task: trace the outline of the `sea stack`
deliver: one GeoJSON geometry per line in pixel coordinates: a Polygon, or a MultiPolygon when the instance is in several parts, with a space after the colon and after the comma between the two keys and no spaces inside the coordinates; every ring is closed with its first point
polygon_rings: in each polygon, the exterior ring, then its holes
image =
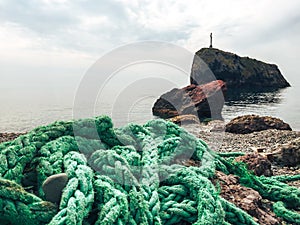
{"type": "Polygon", "coordinates": [[[249,88],[253,90],[265,88],[280,88],[289,87],[290,85],[281,73],[277,65],[267,63],[247,57],[241,57],[235,54],[210,47],[211,48],[203,48],[197,52],[196,52],[192,66],[190,80],[192,84],[200,85],[206,83],[211,82],[213,78],[210,76],[206,76],[206,70],[202,68],[203,63],[200,62],[199,58],[204,61],[213,73],[215,77],[214,79],[223,80],[226,84],[229,91],[232,88],[249,88]]]}

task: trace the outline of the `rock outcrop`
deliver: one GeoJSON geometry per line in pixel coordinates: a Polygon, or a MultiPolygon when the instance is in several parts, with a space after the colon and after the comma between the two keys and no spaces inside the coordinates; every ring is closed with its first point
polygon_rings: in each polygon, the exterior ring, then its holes
{"type": "Polygon", "coordinates": [[[225,82],[218,80],[217,81],[213,81],[207,84],[198,86],[193,84],[180,89],[175,88],[168,92],[162,95],[155,103],[152,109],[153,115],[163,118],[169,118],[181,115],[189,115],[189,114],[197,116],[201,120],[207,118],[222,119],[221,113],[224,103],[224,93],[226,89],[225,82]]]}
{"type": "Polygon", "coordinates": [[[215,79],[223,80],[226,84],[229,90],[232,88],[250,88],[253,90],[264,88],[282,88],[290,86],[279,70],[277,65],[265,63],[248,57],[241,57],[235,54],[212,48],[203,48],[196,53],[191,72],[191,84],[203,84],[211,81],[215,79]],[[211,76],[199,58],[200,57],[205,62],[213,73],[215,77],[211,76]]]}
{"type": "Polygon", "coordinates": [[[248,115],[244,115],[235,118],[229,122],[226,126],[225,131],[227,132],[239,134],[243,134],[270,129],[285,130],[292,130],[289,124],[288,124],[277,118],[272,117],[268,116],[248,115]]]}

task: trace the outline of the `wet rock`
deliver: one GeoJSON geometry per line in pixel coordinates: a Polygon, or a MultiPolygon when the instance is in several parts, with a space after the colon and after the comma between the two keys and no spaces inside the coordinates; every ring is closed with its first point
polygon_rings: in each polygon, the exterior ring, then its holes
{"type": "Polygon", "coordinates": [[[300,164],[300,138],[296,138],[296,139],[288,143],[275,146],[270,151],[272,152],[266,154],[268,159],[272,162],[274,162],[283,166],[299,166],[300,164]]]}
{"type": "Polygon", "coordinates": [[[259,131],[271,129],[284,130],[292,130],[291,127],[280,119],[268,116],[248,115],[244,115],[235,118],[229,122],[226,126],[226,132],[234,133],[239,134],[245,134],[254,132],[259,131]]]}
{"type": "Polygon", "coordinates": [[[262,175],[267,176],[271,176],[273,175],[272,168],[271,169],[272,165],[270,161],[269,161],[267,157],[257,153],[251,153],[253,154],[248,154],[236,158],[235,161],[240,162],[244,162],[247,166],[248,169],[253,171],[255,175],[260,176],[262,175]]]}
{"type": "Polygon", "coordinates": [[[194,115],[201,120],[208,118],[218,119],[222,119],[221,112],[224,105],[224,98],[223,94],[226,89],[225,83],[223,81],[217,80],[204,85],[196,86],[198,85],[189,85],[181,89],[175,88],[168,92],[162,95],[155,103],[152,109],[153,115],[163,118],[169,118],[177,116],[188,115],[194,115]]]}
{"type": "Polygon", "coordinates": [[[42,188],[45,194],[45,199],[48,201],[59,204],[61,198],[62,192],[68,181],[68,177],[66,173],[59,173],[61,174],[56,174],[51,176],[46,179],[42,185],[42,188]]]}

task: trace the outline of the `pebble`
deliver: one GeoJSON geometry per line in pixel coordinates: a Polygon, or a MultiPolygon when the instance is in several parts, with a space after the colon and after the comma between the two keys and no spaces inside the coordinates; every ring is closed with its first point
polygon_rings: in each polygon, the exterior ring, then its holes
{"type": "Polygon", "coordinates": [[[45,194],[45,199],[48,201],[59,204],[59,203],[61,199],[62,191],[66,185],[68,181],[68,177],[66,173],[59,173],[61,174],[56,174],[51,176],[46,179],[42,185],[42,188],[45,194]]]}
{"type": "Polygon", "coordinates": [[[185,126],[185,129],[196,136],[204,140],[214,151],[223,152],[240,151],[248,153],[257,152],[262,152],[267,149],[279,144],[284,144],[289,142],[299,137],[300,137],[300,131],[277,130],[271,129],[258,132],[254,132],[249,134],[234,134],[226,132],[211,132],[211,127],[215,126],[215,124],[202,125],[192,124],[194,125],[185,126]]]}

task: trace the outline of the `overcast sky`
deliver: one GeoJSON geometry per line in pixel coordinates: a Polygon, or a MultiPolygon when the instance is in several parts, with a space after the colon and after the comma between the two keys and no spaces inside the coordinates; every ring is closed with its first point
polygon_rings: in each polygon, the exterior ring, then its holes
{"type": "Polygon", "coordinates": [[[300,56],[300,0],[177,0],[173,1],[169,0],[97,0],[92,1],[84,0],[0,0],[0,74],[2,86],[11,84],[13,80],[17,86],[26,83],[32,78],[45,82],[50,76],[82,76],[87,69],[102,55],[119,46],[137,41],[146,40],[167,41],[188,49],[193,52],[209,45],[209,33],[213,31],[214,39],[214,47],[233,52],[243,56],[247,55],[265,61],[275,63],[279,66],[284,75],[292,84],[297,82],[300,75],[298,67],[300,56]]]}

